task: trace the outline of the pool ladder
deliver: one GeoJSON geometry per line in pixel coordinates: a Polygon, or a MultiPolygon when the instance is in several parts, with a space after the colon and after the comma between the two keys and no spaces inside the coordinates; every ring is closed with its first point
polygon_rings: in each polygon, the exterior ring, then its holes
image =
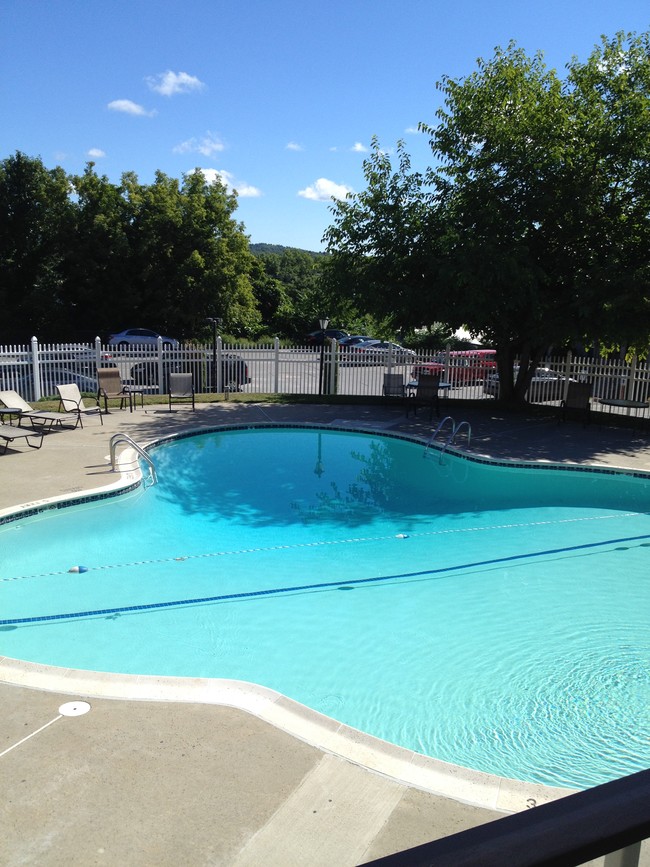
{"type": "Polygon", "coordinates": [[[439,455],[440,460],[442,461],[442,457],[447,448],[455,443],[457,435],[462,431],[466,431],[467,442],[465,443],[469,446],[471,439],[471,427],[468,421],[462,421],[457,424],[451,416],[446,416],[440,422],[428,441],[424,451],[425,458],[430,447],[436,439],[438,435],[445,427],[449,422],[451,429],[441,448],[439,455]]]}
{"type": "Polygon", "coordinates": [[[151,484],[156,484],[158,480],[156,470],[153,461],[146,451],[127,434],[123,433],[115,433],[110,440],[110,454],[112,469],[114,472],[116,469],[116,454],[117,446],[123,443],[128,445],[135,450],[138,455],[146,462],[149,467],[150,471],[151,484]]]}

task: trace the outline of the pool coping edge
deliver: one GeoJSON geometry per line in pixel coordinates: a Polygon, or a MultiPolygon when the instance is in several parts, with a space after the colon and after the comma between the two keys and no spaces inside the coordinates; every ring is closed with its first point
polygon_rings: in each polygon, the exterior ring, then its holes
{"type": "Polygon", "coordinates": [[[269,688],[248,682],[215,678],[193,678],[151,675],[133,675],[62,668],[0,656],[0,683],[43,691],[71,694],[81,697],[115,700],[191,703],[218,705],[242,710],[314,747],[404,784],[467,804],[506,813],[517,812],[573,794],[574,789],[558,788],[505,778],[442,761],[390,743],[341,723],[269,688]]]}

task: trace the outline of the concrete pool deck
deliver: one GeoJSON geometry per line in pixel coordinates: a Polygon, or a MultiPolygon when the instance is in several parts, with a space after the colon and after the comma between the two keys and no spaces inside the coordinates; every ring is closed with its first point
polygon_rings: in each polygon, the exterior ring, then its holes
{"type": "MultiPolygon", "coordinates": [[[[0,660],[3,736],[0,745],[3,842],[0,848],[0,864],[223,865],[354,865],[497,818],[500,810],[522,809],[521,795],[539,796],[530,786],[515,794],[502,790],[488,793],[480,774],[458,780],[452,769],[443,780],[423,773],[416,758],[327,721],[265,690],[248,692],[243,700],[204,681],[186,689],[187,682],[158,678],[121,678],[64,671],[0,660]]],[[[0,457],[0,512],[118,483],[107,459],[111,434],[120,431],[142,444],[182,430],[252,422],[308,422],[404,432],[425,437],[433,430],[426,413],[408,421],[400,408],[391,406],[244,404],[231,401],[169,412],[166,406],[148,406],[133,413],[113,409],[103,420],[88,418],[83,429],[56,431],[45,437],[41,451],[19,445],[0,457]]],[[[472,424],[471,451],[504,459],[572,462],[650,471],[650,447],[643,432],[600,425],[559,424],[552,418],[502,414],[490,406],[453,408],[453,415],[472,424]]]]}

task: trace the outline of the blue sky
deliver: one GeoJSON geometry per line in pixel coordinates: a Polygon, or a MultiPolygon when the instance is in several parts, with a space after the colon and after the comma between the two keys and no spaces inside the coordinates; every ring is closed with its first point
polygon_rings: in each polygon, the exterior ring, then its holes
{"type": "Polygon", "coordinates": [[[495,47],[514,40],[530,54],[543,50],[547,64],[561,72],[573,54],[584,61],[602,34],[650,29],[648,0],[549,0],[533,3],[522,0],[466,0],[462,4],[429,0],[211,0],[0,0],[0,160],[18,151],[79,174],[89,159],[95,161],[97,171],[117,183],[123,171],[134,171],[143,183],[152,183],[156,169],[178,178],[197,167],[219,175],[240,194],[237,214],[251,240],[319,250],[324,229],[331,223],[330,196],[364,188],[362,165],[374,134],[388,151],[402,138],[416,168],[427,166],[430,154],[425,137],[414,132],[420,120],[432,124],[441,99],[435,85],[443,75],[462,77],[474,71],[477,57],[491,58],[495,47]]]}

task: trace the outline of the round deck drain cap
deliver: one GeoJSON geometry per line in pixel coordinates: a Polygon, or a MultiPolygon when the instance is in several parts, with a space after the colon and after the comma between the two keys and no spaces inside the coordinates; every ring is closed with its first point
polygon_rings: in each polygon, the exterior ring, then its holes
{"type": "Polygon", "coordinates": [[[61,715],[70,717],[84,715],[91,709],[91,705],[89,703],[82,701],[71,701],[73,702],[68,702],[61,705],[58,710],[61,715]]]}

